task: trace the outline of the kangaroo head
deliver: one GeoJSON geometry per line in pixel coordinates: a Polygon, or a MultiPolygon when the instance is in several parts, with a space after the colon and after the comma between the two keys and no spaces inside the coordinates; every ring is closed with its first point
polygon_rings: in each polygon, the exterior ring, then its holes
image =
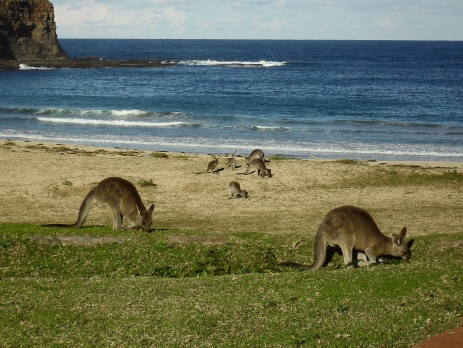
{"type": "Polygon", "coordinates": [[[139,216],[138,217],[138,225],[139,227],[147,232],[150,232],[151,230],[152,218],[152,214],[154,210],[154,204],[151,204],[151,205],[148,210],[140,211],[137,206],[139,216]]]}
{"type": "Polygon", "coordinates": [[[393,234],[391,238],[392,239],[392,243],[391,256],[397,257],[401,257],[402,259],[409,260],[411,257],[411,252],[409,248],[409,243],[404,243],[403,239],[405,238],[407,231],[406,227],[404,227],[401,232],[397,235],[398,234],[393,234]]]}

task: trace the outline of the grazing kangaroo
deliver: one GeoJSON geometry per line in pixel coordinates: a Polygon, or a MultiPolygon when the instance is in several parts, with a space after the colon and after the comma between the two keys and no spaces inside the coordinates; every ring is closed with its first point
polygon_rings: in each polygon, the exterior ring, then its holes
{"type": "Polygon", "coordinates": [[[367,264],[371,263],[375,263],[378,256],[388,256],[398,257],[409,260],[411,256],[411,251],[408,247],[412,245],[413,239],[408,243],[404,243],[403,240],[407,231],[405,226],[399,234],[394,234],[389,238],[380,231],[371,215],[366,211],[360,208],[352,206],[342,206],[330,211],[326,216],[320,225],[316,234],[314,250],[315,259],[312,265],[306,265],[290,262],[284,262],[279,265],[294,267],[302,269],[311,269],[316,270],[322,267],[325,261],[326,255],[326,242],[340,247],[342,251],[344,259],[344,264],[348,265],[352,261],[353,249],[359,251],[359,258],[362,258],[363,252],[368,259],[367,264]]]}
{"type": "Polygon", "coordinates": [[[264,156],[264,152],[260,149],[254,149],[249,156],[245,157],[246,164],[248,164],[254,159],[259,159],[263,160],[264,156]]]}
{"type": "Polygon", "coordinates": [[[241,190],[239,182],[233,181],[228,184],[229,198],[241,198],[239,197],[247,198],[248,196],[248,192],[244,190],[241,190]]]}
{"type": "Polygon", "coordinates": [[[147,209],[146,209],[134,185],[130,182],[124,179],[117,177],[110,177],[103,180],[94,188],[86,196],[81,204],[77,220],[74,224],[49,224],[44,226],[49,226],[75,228],[80,228],[84,223],[89,212],[93,205],[97,203],[106,204],[111,208],[113,215],[113,229],[117,230],[122,229],[142,229],[148,232],[151,230],[152,216],[154,209],[154,203],[147,209]],[[132,223],[129,227],[122,227],[122,218],[125,217],[132,223]]]}
{"type": "Polygon", "coordinates": [[[254,168],[258,175],[262,176],[260,177],[268,176],[269,178],[273,175],[271,175],[271,170],[267,168],[263,160],[261,159],[254,159],[249,162],[245,173],[243,174],[248,175],[254,168]]]}
{"type": "Polygon", "coordinates": [[[227,165],[230,169],[234,170],[238,165],[236,158],[235,159],[234,155],[236,152],[236,150],[235,150],[232,155],[232,157],[228,158],[227,161],[227,165]]]}

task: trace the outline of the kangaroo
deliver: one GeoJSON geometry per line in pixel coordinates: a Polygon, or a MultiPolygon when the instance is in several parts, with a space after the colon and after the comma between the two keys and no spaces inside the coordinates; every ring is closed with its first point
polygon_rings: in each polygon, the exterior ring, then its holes
{"type": "Polygon", "coordinates": [[[259,159],[263,160],[264,156],[264,152],[260,149],[254,149],[249,156],[245,157],[246,164],[248,164],[254,159],[259,159]]]}
{"type": "Polygon", "coordinates": [[[248,192],[244,190],[241,190],[239,182],[233,181],[228,184],[229,198],[241,198],[239,197],[247,198],[248,196],[248,192]]]}
{"type": "Polygon", "coordinates": [[[218,165],[218,158],[214,156],[214,160],[210,161],[207,167],[206,173],[216,173],[216,169],[218,165]]]}
{"type": "Polygon", "coordinates": [[[106,204],[111,208],[113,215],[113,230],[126,229],[142,229],[148,232],[151,230],[152,216],[154,209],[154,203],[147,209],[146,209],[134,185],[130,182],[122,178],[116,177],[110,177],[103,180],[94,187],[86,196],[81,204],[77,220],[74,224],[50,224],[44,226],[49,226],[75,228],[80,228],[84,223],[89,212],[93,205],[97,203],[106,204]],[[122,227],[122,218],[125,217],[132,223],[129,227],[122,227]]]}
{"type": "Polygon", "coordinates": [[[236,152],[236,150],[235,150],[230,158],[227,159],[227,164],[230,169],[234,170],[238,165],[236,158],[235,159],[234,155],[236,152]]]}
{"type": "Polygon", "coordinates": [[[271,177],[271,170],[267,168],[263,160],[261,159],[256,159],[258,158],[251,160],[248,164],[246,171],[243,175],[247,175],[252,171],[250,170],[255,169],[257,173],[257,175],[259,175],[262,177],[266,176],[271,177]]]}
{"type": "Polygon", "coordinates": [[[352,206],[342,206],[330,211],[321,223],[316,233],[314,250],[315,258],[312,265],[306,265],[290,262],[281,263],[281,265],[304,269],[309,269],[316,270],[321,268],[325,262],[326,254],[326,241],[332,245],[337,245],[341,248],[345,265],[349,264],[352,260],[353,250],[359,251],[359,259],[365,254],[368,259],[367,264],[375,263],[378,256],[388,256],[399,257],[408,261],[411,257],[411,247],[413,240],[408,243],[404,243],[403,240],[406,235],[407,231],[405,226],[399,234],[393,234],[392,237],[388,237],[381,232],[372,217],[366,210],[352,206]]]}

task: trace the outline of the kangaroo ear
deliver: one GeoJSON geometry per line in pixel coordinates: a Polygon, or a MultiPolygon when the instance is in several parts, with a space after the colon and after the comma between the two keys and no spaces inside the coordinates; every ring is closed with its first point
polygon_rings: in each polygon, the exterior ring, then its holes
{"type": "Polygon", "coordinates": [[[414,239],[412,239],[408,241],[407,244],[408,249],[409,249],[413,246],[414,242],[414,239]]]}
{"type": "Polygon", "coordinates": [[[151,205],[148,210],[147,212],[151,215],[153,212],[155,207],[154,204],[151,204],[151,205]]]}
{"type": "Polygon", "coordinates": [[[404,227],[399,234],[399,237],[402,239],[404,239],[406,235],[407,231],[407,229],[408,228],[404,227]]]}
{"type": "Polygon", "coordinates": [[[399,235],[395,234],[393,234],[392,237],[392,241],[394,245],[398,246],[400,245],[402,240],[399,235]]]}

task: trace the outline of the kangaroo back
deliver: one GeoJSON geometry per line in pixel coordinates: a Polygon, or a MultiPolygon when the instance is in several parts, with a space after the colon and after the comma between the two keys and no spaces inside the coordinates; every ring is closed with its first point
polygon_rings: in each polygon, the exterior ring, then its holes
{"type": "Polygon", "coordinates": [[[260,149],[254,149],[250,154],[249,156],[245,157],[246,164],[248,164],[254,159],[263,159],[264,157],[264,152],[260,149]]]}

